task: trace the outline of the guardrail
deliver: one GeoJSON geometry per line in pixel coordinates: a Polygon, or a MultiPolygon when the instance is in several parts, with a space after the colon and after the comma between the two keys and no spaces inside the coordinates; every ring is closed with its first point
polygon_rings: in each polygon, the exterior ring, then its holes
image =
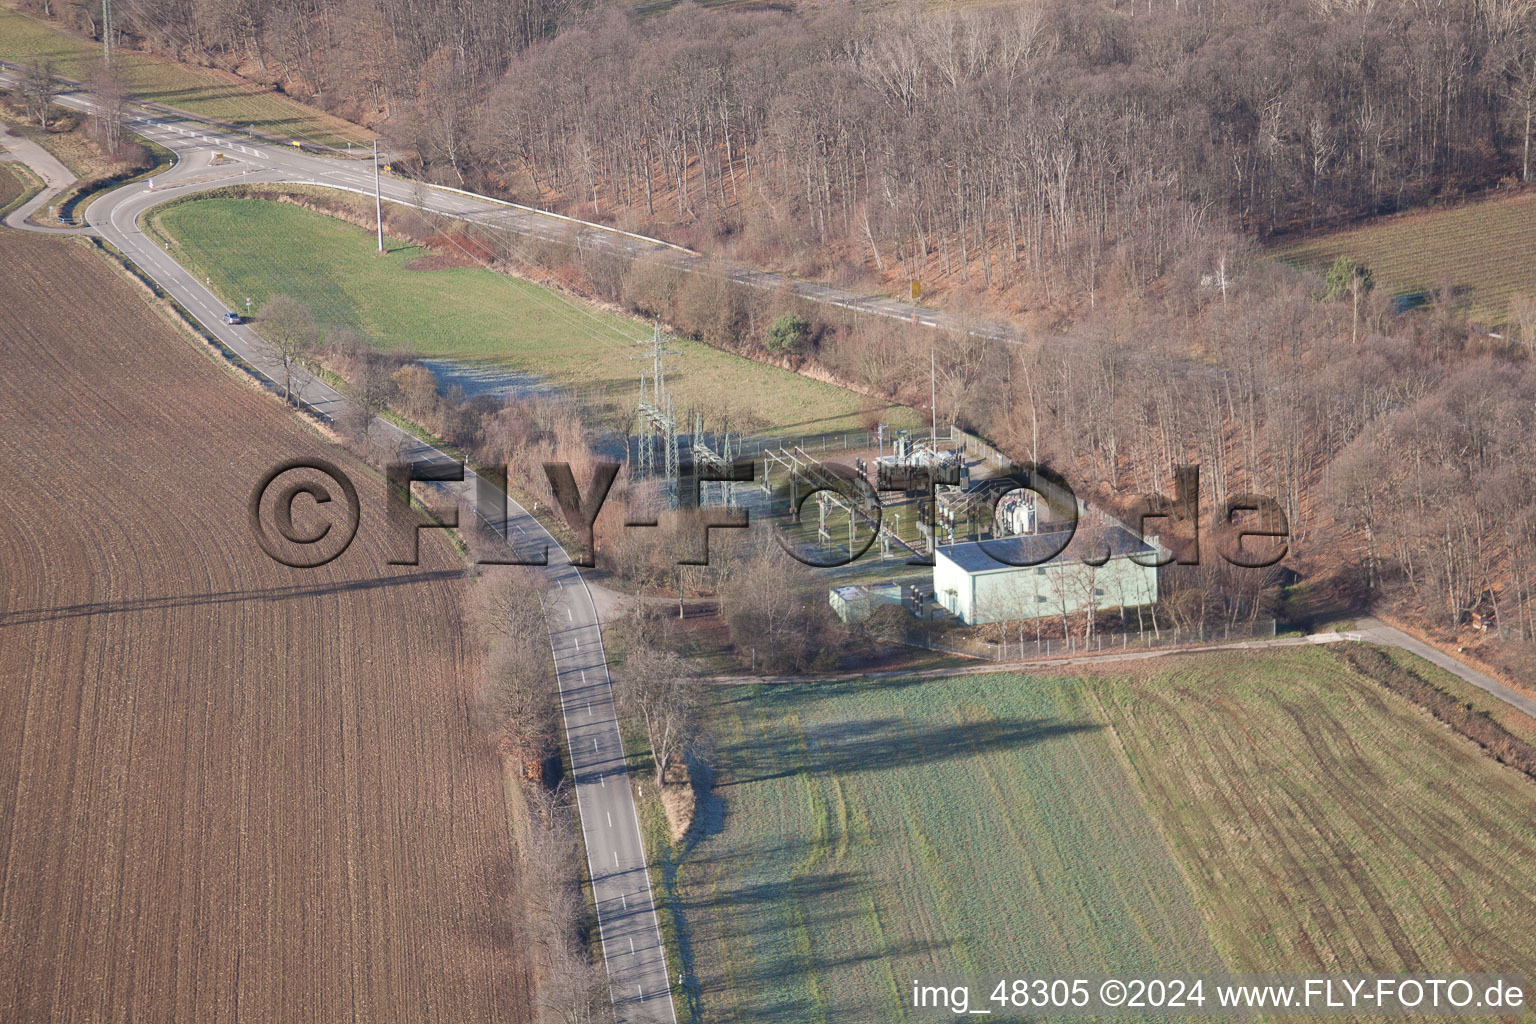
{"type": "MultiPolygon", "coordinates": [[[[528,213],[565,222],[585,228],[603,231],[627,237],[650,244],[666,247],[693,256],[702,255],[692,249],[652,237],[594,222],[586,221],[576,218],[467,190],[430,182],[421,181],[422,186],[457,194],[498,205],[516,209],[528,213]]],[[[401,180],[417,183],[417,179],[409,179],[402,176],[401,180]]]]}

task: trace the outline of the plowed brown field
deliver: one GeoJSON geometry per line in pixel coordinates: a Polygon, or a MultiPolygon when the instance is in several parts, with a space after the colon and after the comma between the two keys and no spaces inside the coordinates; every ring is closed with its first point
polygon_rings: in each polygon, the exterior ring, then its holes
{"type": "Polygon", "coordinates": [[[423,536],[421,567],[390,568],[378,519],[382,487],[357,472],[363,526],[348,553],[320,570],[287,569],[261,555],[245,523],[245,504],[259,476],[279,459],[310,454],[345,461],[270,401],[237,383],[170,330],[101,260],[76,243],[0,232],[0,1022],[90,1021],[466,1022],[527,1020],[528,977],[507,922],[512,870],[497,757],[471,731],[459,565],[444,544],[423,536]]]}

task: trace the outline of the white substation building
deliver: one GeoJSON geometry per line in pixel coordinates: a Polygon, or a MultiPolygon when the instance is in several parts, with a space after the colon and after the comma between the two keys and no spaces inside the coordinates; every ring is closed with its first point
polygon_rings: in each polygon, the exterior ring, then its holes
{"type": "Polygon", "coordinates": [[[1159,550],[1120,525],[1109,522],[1076,532],[1064,550],[1049,561],[1043,561],[1061,542],[1061,533],[1048,529],[1036,533],[939,546],[935,552],[933,573],[934,599],[967,625],[1076,614],[1084,612],[1152,605],[1157,601],[1157,568],[1153,565],[1159,550]]]}

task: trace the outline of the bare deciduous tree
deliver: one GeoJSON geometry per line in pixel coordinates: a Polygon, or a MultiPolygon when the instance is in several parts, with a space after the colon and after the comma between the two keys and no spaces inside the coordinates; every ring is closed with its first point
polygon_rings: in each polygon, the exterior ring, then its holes
{"type": "Polygon", "coordinates": [[[126,81],[115,69],[100,63],[90,75],[89,83],[94,103],[92,121],[96,143],[109,158],[117,160],[124,140],[124,123],[126,119],[128,103],[131,95],[126,81]]]}
{"type": "Polygon", "coordinates": [[[360,411],[362,418],[362,433],[365,439],[369,436],[375,419],[386,409],[397,394],[390,361],[387,357],[373,350],[366,350],[354,364],[353,376],[350,382],[349,395],[360,411]]]}
{"type": "Polygon", "coordinates": [[[49,129],[53,101],[60,91],[59,83],[55,79],[56,70],[52,58],[45,57],[28,62],[24,67],[21,85],[21,92],[25,102],[28,117],[36,121],[43,130],[49,129]]]}
{"type": "Polygon", "coordinates": [[[674,652],[641,641],[630,649],[616,681],[615,691],[620,708],[644,722],[659,785],[667,783],[667,771],[688,743],[702,698],[702,687],[689,663],[674,652]]]}
{"type": "Polygon", "coordinates": [[[835,620],[825,599],[821,581],[809,575],[809,570],[770,540],[754,553],[743,553],[719,585],[720,608],[740,657],[746,660],[749,649],[755,650],[755,663],[760,666],[778,670],[803,671],[819,659],[833,658],[835,651],[835,620]]]}
{"type": "Polygon", "coordinates": [[[487,571],[476,588],[475,614],[481,635],[486,638],[485,681],[479,700],[483,723],[499,736],[507,752],[521,758],[525,765],[535,769],[551,749],[557,729],[558,705],[542,597],[546,582],[536,570],[508,565],[487,571]]]}
{"type": "Polygon", "coordinates": [[[284,376],[284,400],[292,402],[294,369],[304,361],[318,344],[320,333],[313,314],[309,307],[291,296],[277,295],[268,299],[262,308],[259,325],[262,334],[277,350],[281,359],[284,376]]]}
{"type": "Polygon", "coordinates": [[[392,379],[405,407],[406,413],[414,419],[423,420],[430,414],[439,397],[437,379],[430,369],[418,363],[410,363],[394,372],[392,379]]]}

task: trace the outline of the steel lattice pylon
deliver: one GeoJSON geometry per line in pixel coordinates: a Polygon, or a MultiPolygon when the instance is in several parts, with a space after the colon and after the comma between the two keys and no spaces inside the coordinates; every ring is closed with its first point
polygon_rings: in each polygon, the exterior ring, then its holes
{"type": "Polygon", "coordinates": [[[647,389],[647,372],[642,370],[640,376],[640,390],[636,413],[639,422],[638,457],[638,476],[648,478],[661,474],[665,480],[670,502],[676,506],[680,489],[679,472],[679,434],[673,397],[667,392],[665,374],[665,356],[680,354],[665,347],[660,330],[656,325],[647,351],[631,358],[650,360],[649,385],[647,389]],[[659,453],[654,449],[657,444],[662,448],[659,453]]]}

